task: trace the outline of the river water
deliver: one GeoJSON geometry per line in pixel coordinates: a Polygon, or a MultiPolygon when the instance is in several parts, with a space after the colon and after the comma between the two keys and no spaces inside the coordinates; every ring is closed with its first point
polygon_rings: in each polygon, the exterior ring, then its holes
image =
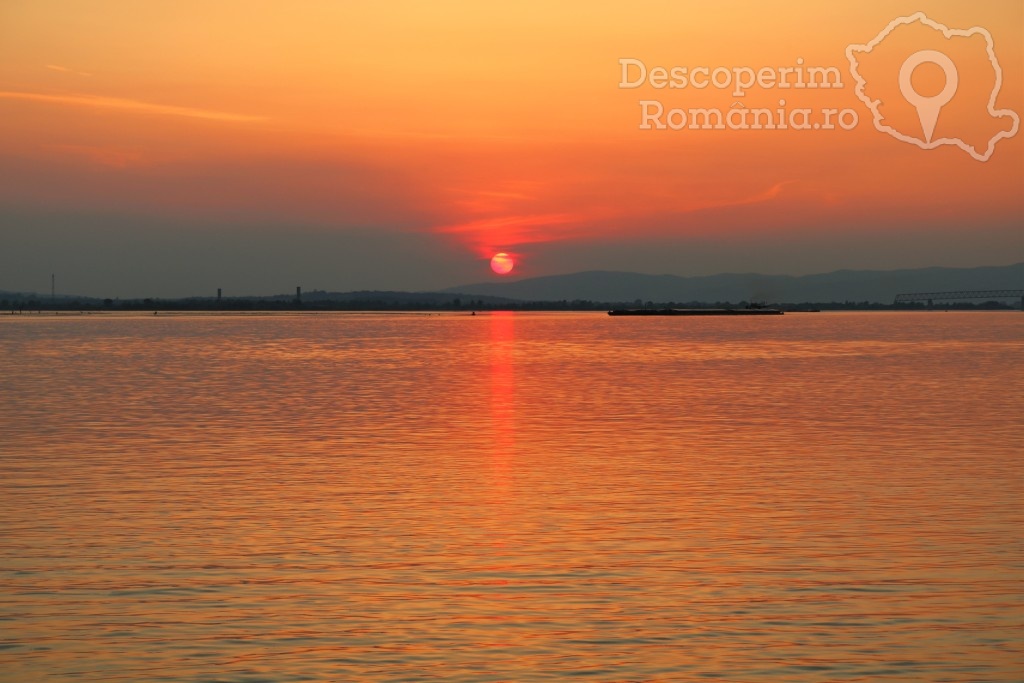
{"type": "Polygon", "coordinates": [[[750,318],[612,318],[599,314],[19,315],[0,320],[0,681],[785,681],[1024,681],[1022,634],[1024,559],[1024,471],[1022,447],[1024,316],[1019,313],[798,313],[750,318]]]}

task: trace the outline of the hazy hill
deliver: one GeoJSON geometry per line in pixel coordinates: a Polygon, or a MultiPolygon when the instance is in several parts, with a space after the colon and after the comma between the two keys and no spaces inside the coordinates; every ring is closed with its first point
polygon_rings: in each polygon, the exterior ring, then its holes
{"type": "Polygon", "coordinates": [[[734,302],[757,300],[780,303],[866,301],[890,304],[897,293],[914,292],[1024,288],[1024,262],[1007,266],[964,268],[929,268],[885,271],[847,270],[798,277],[754,274],[726,274],[697,277],[606,271],[589,271],[572,274],[480,283],[450,288],[442,291],[467,296],[491,295],[531,301],[587,300],[613,302],[627,302],[637,300],[661,302],[734,302]]]}

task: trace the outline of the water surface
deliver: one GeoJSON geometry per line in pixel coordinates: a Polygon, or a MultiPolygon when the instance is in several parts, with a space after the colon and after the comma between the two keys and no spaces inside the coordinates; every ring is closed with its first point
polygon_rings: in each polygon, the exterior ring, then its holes
{"type": "Polygon", "coordinates": [[[0,681],[695,681],[1024,681],[1021,635],[1024,508],[1020,413],[1024,391],[1024,316],[1018,313],[824,313],[748,318],[611,318],[600,314],[159,316],[6,316],[0,319],[0,681]]]}

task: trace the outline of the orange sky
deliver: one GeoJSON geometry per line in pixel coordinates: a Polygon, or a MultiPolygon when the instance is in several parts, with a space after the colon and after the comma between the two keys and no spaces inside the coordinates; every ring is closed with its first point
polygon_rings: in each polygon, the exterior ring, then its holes
{"type": "MultiPolygon", "coordinates": [[[[0,7],[0,205],[14,216],[129,216],[140,233],[175,230],[181,239],[212,225],[243,231],[250,223],[295,234],[368,230],[435,246],[440,262],[423,255],[414,265],[381,262],[382,272],[410,273],[412,286],[446,286],[488,277],[486,258],[500,249],[520,256],[519,274],[532,275],[600,267],[698,274],[717,271],[814,272],[840,267],[974,265],[1022,259],[1024,133],[1000,142],[989,160],[981,163],[952,145],[926,151],[874,130],[868,109],[856,98],[844,48],[871,40],[891,19],[921,10],[951,28],[986,27],[1005,75],[997,105],[1024,114],[1024,6],[1019,2],[866,2],[850,7],[817,2],[717,2],[553,3],[403,2],[72,2],[15,0],[0,7]],[[741,99],[725,89],[620,89],[618,59],[639,58],[650,66],[792,66],[797,62],[841,69],[843,89],[783,92],[789,106],[852,108],[860,116],[856,129],[828,131],[640,130],[640,99],[658,99],[668,107],[777,107],[781,91],[753,88],[741,99]],[[853,263],[838,256],[852,240],[863,240],[881,254],[896,241],[931,241],[932,247],[874,260],[866,247],[853,263]],[[764,245],[764,258],[727,259],[738,243],[764,245]],[[639,252],[619,266],[613,255],[648,244],[649,262],[639,252]],[[679,249],[678,269],[652,255],[679,249]],[[772,246],[789,244],[798,254],[788,259],[772,246]]],[[[984,126],[950,107],[942,126],[984,126]]],[[[984,64],[963,67],[964,92],[984,64]]],[[[324,288],[345,287],[323,274],[324,288]]],[[[28,284],[0,282],[0,290],[28,284]]]]}

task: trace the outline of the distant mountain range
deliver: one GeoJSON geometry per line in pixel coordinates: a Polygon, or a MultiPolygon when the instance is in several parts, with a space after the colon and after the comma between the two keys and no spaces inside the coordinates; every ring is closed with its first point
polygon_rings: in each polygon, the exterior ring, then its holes
{"type": "Polygon", "coordinates": [[[862,302],[891,303],[897,293],[966,290],[1024,289],[1024,262],[1008,266],[961,268],[927,268],[884,271],[862,270],[842,270],[829,273],[801,276],[749,274],[726,274],[692,277],[608,271],[590,271],[571,274],[481,283],[449,288],[443,292],[465,297],[496,296],[525,301],[563,301],[584,300],[608,302],[632,302],[636,300],[658,302],[697,303],[764,301],[775,303],[827,302],[862,302]]]}

